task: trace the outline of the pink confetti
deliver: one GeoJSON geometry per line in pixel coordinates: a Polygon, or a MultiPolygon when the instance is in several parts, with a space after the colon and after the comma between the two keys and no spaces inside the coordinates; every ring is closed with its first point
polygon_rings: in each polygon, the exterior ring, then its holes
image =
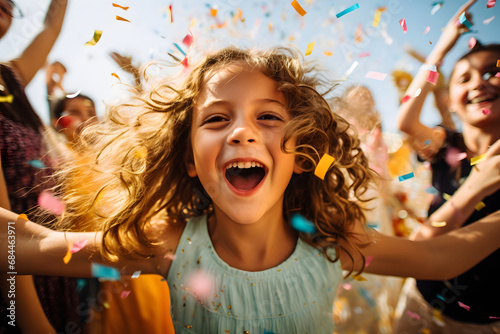
{"type": "Polygon", "coordinates": [[[189,48],[193,42],[193,36],[191,34],[187,34],[184,38],[182,42],[185,45],[189,48]]]}
{"type": "Polygon", "coordinates": [[[460,161],[466,158],[468,153],[464,152],[460,152],[457,148],[453,147],[449,147],[446,152],[445,160],[449,166],[453,167],[457,167],[460,163],[460,161]]]}
{"type": "Polygon", "coordinates": [[[343,286],[344,289],[348,291],[352,289],[352,285],[348,283],[344,283],[343,286]]]}
{"type": "Polygon", "coordinates": [[[473,37],[471,37],[468,42],[469,49],[470,49],[474,48],[475,44],[476,46],[477,40],[473,37]]]}
{"type": "Polygon", "coordinates": [[[470,306],[464,304],[459,301],[458,302],[459,306],[467,310],[468,311],[470,310],[470,306]]]}
{"type": "Polygon", "coordinates": [[[172,261],[175,260],[176,257],[175,254],[170,254],[170,253],[166,255],[165,255],[164,259],[165,258],[172,260],[172,261]]]}
{"type": "Polygon", "coordinates": [[[407,31],[407,27],[405,19],[404,18],[399,21],[399,22],[405,34],[407,31]]]}
{"type": "Polygon", "coordinates": [[[422,34],[424,35],[428,33],[430,30],[430,26],[427,26],[422,34]]]}
{"type": "Polygon", "coordinates": [[[490,109],[488,108],[484,108],[482,111],[483,115],[487,115],[490,114],[490,109]]]}
{"type": "Polygon", "coordinates": [[[64,203],[55,197],[48,191],[42,191],[38,197],[38,205],[54,214],[59,215],[63,213],[65,207],[64,203]]]}
{"type": "Polygon", "coordinates": [[[408,101],[411,97],[410,95],[406,95],[402,98],[401,103],[404,103],[408,101]]]}
{"type": "Polygon", "coordinates": [[[495,75],[495,77],[500,77],[500,72],[497,72],[495,75]]]}
{"type": "Polygon", "coordinates": [[[368,78],[382,81],[386,78],[387,74],[386,73],[382,73],[373,71],[369,71],[365,76],[365,78],[368,78]]]}
{"type": "Polygon", "coordinates": [[[72,247],[71,249],[71,253],[75,253],[79,251],[83,248],[84,248],[88,241],[89,240],[80,240],[76,242],[75,242],[72,247]]]}
{"type": "Polygon", "coordinates": [[[487,8],[493,8],[495,5],[495,1],[497,0],[488,0],[487,4],[487,8]]]}
{"type": "Polygon", "coordinates": [[[201,271],[198,271],[189,278],[187,286],[188,291],[192,292],[195,297],[199,300],[206,300],[210,295],[212,288],[212,281],[208,275],[201,271]]]}
{"type": "Polygon", "coordinates": [[[123,299],[127,297],[128,297],[131,292],[132,291],[123,290],[121,293],[120,297],[123,299]]]}
{"type": "Polygon", "coordinates": [[[422,318],[417,314],[410,311],[407,311],[407,315],[412,318],[419,320],[422,318]]]}
{"type": "Polygon", "coordinates": [[[368,267],[373,259],[373,256],[368,256],[365,261],[365,268],[368,267]]]}
{"type": "Polygon", "coordinates": [[[370,56],[370,52],[365,52],[358,54],[358,58],[366,57],[370,56]]]}
{"type": "Polygon", "coordinates": [[[500,319],[500,317],[490,316],[489,315],[489,319],[500,319]]]}
{"type": "Polygon", "coordinates": [[[429,71],[429,75],[427,79],[427,81],[435,85],[436,85],[439,74],[438,72],[434,71],[429,71]]]}

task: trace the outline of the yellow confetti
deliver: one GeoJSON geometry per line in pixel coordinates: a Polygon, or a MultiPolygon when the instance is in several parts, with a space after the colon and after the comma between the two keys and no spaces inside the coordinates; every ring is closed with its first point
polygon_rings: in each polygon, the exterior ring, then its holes
{"type": "Polygon", "coordinates": [[[442,197],[446,200],[449,200],[452,196],[446,193],[443,193],[442,197]]]}
{"type": "Polygon", "coordinates": [[[147,149],[145,147],[142,147],[138,148],[135,152],[135,156],[141,158],[141,159],[145,159],[147,156],[147,149]]]}
{"type": "Polygon", "coordinates": [[[299,14],[302,16],[303,16],[307,13],[302,7],[296,0],[293,0],[291,4],[297,12],[299,14]]]}
{"type": "Polygon", "coordinates": [[[17,217],[20,218],[26,221],[29,221],[29,219],[26,214],[21,214],[17,217]]]}
{"type": "Polygon", "coordinates": [[[437,309],[432,308],[434,309],[432,310],[434,318],[441,322],[443,321],[442,313],[437,309]]]}
{"type": "Polygon", "coordinates": [[[331,56],[334,54],[332,52],[328,51],[324,51],[324,55],[327,56],[331,56]]]}
{"type": "Polygon", "coordinates": [[[94,34],[92,39],[83,45],[91,46],[96,45],[99,41],[102,35],[102,31],[98,30],[94,30],[94,34]]]}
{"type": "Polygon", "coordinates": [[[486,154],[484,154],[474,157],[472,157],[471,160],[470,165],[472,166],[476,164],[481,162],[486,159],[486,154]]]}
{"type": "Polygon", "coordinates": [[[104,301],[103,306],[107,309],[111,308],[110,307],[109,303],[105,302],[104,301]]]}
{"type": "Polygon", "coordinates": [[[72,254],[71,250],[73,246],[72,242],[71,244],[70,242],[68,245],[68,250],[64,258],[63,257],[63,262],[66,264],[71,260],[72,254]]]}
{"type": "Polygon", "coordinates": [[[372,24],[373,27],[377,27],[379,23],[381,15],[381,12],[378,8],[375,12],[374,18],[372,24]]]}
{"type": "Polygon", "coordinates": [[[4,96],[0,96],[0,103],[3,102],[12,103],[13,101],[14,96],[11,93],[10,95],[4,96]]]}
{"type": "Polygon", "coordinates": [[[444,221],[441,222],[433,221],[431,222],[431,226],[436,227],[443,227],[447,225],[448,224],[444,221]]]}
{"type": "Polygon", "coordinates": [[[480,211],[482,209],[486,206],[484,202],[480,201],[482,202],[480,202],[475,206],[475,210],[480,211]]]}
{"type": "Polygon", "coordinates": [[[316,42],[311,42],[313,43],[309,43],[306,50],[305,55],[306,56],[310,55],[312,53],[315,43],[316,42]]]}
{"type": "Polygon", "coordinates": [[[426,328],[425,328],[423,329],[422,330],[422,334],[431,334],[431,333],[430,329],[426,328]]]}
{"type": "Polygon", "coordinates": [[[326,173],[332,164],[334,162],[335,158],[325,153],[320,160],[315,169],[314,175],[322,179],[323,181],[326,174],[326,173]]]}
{"type": "Polygon", "coordinates": [[[367,281],[367,279],[360,275],[354,275],[353,278],[354,280],[359,281],[367,281]]]}
{"type": "Polygon", "coordinates": [[[496,67],[500,67],[500,60],[497,60],[496,67]]]}

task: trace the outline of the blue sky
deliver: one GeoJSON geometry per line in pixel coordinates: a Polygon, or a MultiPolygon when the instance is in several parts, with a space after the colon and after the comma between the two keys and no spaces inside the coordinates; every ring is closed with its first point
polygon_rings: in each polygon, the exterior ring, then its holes
{"type": "MultiPolygon", "coordinates": [[[[137,65],[153,59],[168,59],[168,51],[182,59],[182,54],[173,46],[175,42],[185,49],[181,42],[190,27],[196,39],[191,53],[196,58],[211,50],[230,44],[249,47],[294,46],[304,53],[309,43],[316,42],[313,53],[306,59],[315,59],[326,69],[332,78],[341,78],[355,60],[359,64],[336,92],[340,94],[343,88],[353,84],[367,85],[374,94],[378,110],[382,114],[384,131],[397,132],[395,118],[398,105],[398,95],[389,75],[383,82],[365,78],[367,71],[389,73],[395,69],[404,69],[414,74],[420,64],[405,53],[404,48],[410,46],[427,56],[439,37],[441,29],[460,5],[461,1],[443,1],[442,7],[431,16],[434,0],[390,0],[386,1],[318,0],[298,0],[307,13],[301,18],[290,4],[291,0],[281,1],[222,0],[214,1],[199,1],[195,0],[173,1],[145,0],[141,1],[115,0],[118,5],[131,7],[126,11],[111,5],[113,1],[93,0],[72,0],[69,4],[63,30],[48,60],[60,60],[69,69],[63,85],[68,92],[81,91],[96,101],[100,115],[104,112],[105,104],[114,102],[125,93],[126,88],[116,84],[118,80],[110,74],[114,72],[125,82],[132,82],[131,78],[119,69],[109,56],[109,52],[115,51],[132,56],[137,65]],[[95,29],[104,31],[101,40],[94,46],[83,46],[91,38],[95,29]],[[376,28],[372,27],[375,10],[380,7],[386,7],[376,28]],[[359,8],[337,19],[335,14],[357,3],[359,8]],[[172,3],[174,23],[168,22],[166,9],[172,3]],[[237,9],[241,9],[243,21],[232,22],[237,9]],[[354,42],[357,28],[363,30],[361,43],[354,42]],[[404,33],[398,22],[403,18],[407,21],[408,32],[404,33]],[[116,15],[127,18],[131,23],[115,20],[116,15]],[[217,9],[217,17],[211,16],[210,9],[217,9]],[[358,54],[368,52],[369,56],[358,59],[358,54]],[[225,21],[227,26],[221,28],[213,27],[225,21]],[[426,35],[422,34],[428,25],[431,29],[426,35]]],[[[7,60],[16,56],[36,33],[48,4],[49,0],[18,0],[26,16],[15,21],[8,34],[0,42],[0,60],[7,60]]],[[[500,4],[487,10],[485,0],[480,0],[471,9],[474,23],[473,32],[462,37],[455,48],[445,60],[442,70],[445,75],[449,74],[455,60],[468,49],[468,38],[473,37],[485,43],[500,42],[500,4]],[[494,17],[488,24],[483,21],[494,17]]],[[[45,122],[49,118],[45,98],[45,72],[41,70],[26,90],[32,103],[45,122]]],[[[429,98],[422,116],[423,123],[434,126],[438,121],[437,114],[429,98]]]]}

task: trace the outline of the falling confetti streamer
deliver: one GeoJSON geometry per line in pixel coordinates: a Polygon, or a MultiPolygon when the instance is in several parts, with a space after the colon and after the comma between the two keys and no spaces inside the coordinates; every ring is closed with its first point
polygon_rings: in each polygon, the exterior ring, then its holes
{"type": "Polygon", "coordinates": [[[483,155],[476,156],[471,158],[470,165],[473,166],[476,164],[481,162],[486,159],[486,154],[481,154],[483,155]]]}
{"type": "Polygon", "coordinates": [[[325,153],[320,160],[317,165],[315,169],[314,175],[323,180],[328,170],[335,160],[335,158],[325,153]]]}
{"type": "Polygon", "coordinates": [[[354,70],[358,65],[358,61],[354,61],[346,72],[344,76],[345,77],[347,78],[354,70]]]}
{"type": "Polygon", "coordinates": [[[382,73],[373,71],[369,71],[365,76],[365,78],[367,78],[382,81],[386,78],[387,74],[386,73],[382,73]]]}
{"type": "Polygon", "coordinates": [[[308,44],[305,54],[305,56],[307,56],[311,54],[315,45],[315,42],[312,42],[308,44]]]}
{"type": "Polygon", "coordinates": [[[307,233],[312,233],[316,232],[317,228],[316,227],[313,223],[309,221],[301,215],[299,214],[293,214],[291,218],[291,224],[293,228],[300,232],[307,233]]]}
{"type": "Polygon", "coordinates": [[[127,22],[131,23],[130,22],[129,20],[117,15],[116,16],[116,20],[121,21],[127,22]]]}
{"type": "Polygon", "coordinates": [[[357,2],[356,4],[351,6],[344,10],[336,14],[336,17],[339,18],[359,8],[359,4],[357,2]]]}
{"type": "Polygon", "coordinates": [[[296,10],[299,15],[303,16],[307,13],[302,7],[296,0],[295,0],[291,2],[291,4],[295,10],[296,10]]]}
{"type": "Polygon", "coordinates": [[[409,173],[398,177],[399,182],[413,178],[415,176],[413,172],[411,172],[409,173]]]}
{"type": "Polygon", "coordinates": [[[399,21],[399,22],[405,34],[406,32],[407,34],[407,27],[405,19],[404,18],[399,21]]]}
{"type": "Polygon", "coordinates": [[[184,56],[188,56],[187,55],[180,47],[177,43],[173,43],[173,44],[184,56]]]}
{"type": "Polygon", "coordinates": [[[472,24],[468,21],[465,15],[465,12],[464,12],[460,15],[459,20],[459,22],[464,25],[469,29],[473,28],[472,27],[472,24]]]}
{"type": "Polygon", "coordinates": [[[96,45],[99,41],[102,35],[103,31],[98,30],[94,30],[94,34],[91,40],[84,44],[84,45],[88,46],[92,46],[96,45]]]}
{"type": "Polygon", "coordinates": [[[169,22],[172,23],[173,23],[173,13],[172,4],[168,6],[167,11],[168,9],[169,22]]]}
{"type": "Polygon", "coordinates": [[[115,73],[111,73],[112,76],[116,78],[120,81],[121,81],[120,77],[115,73]]]}
{"type": "Polygon", "coordinates": [[[458,300],[458,305],[462,308],[463,308],[468,311],[470,310],[470,306],[467,305],[459,301],[458,300]]]}
{"type": "Polygon", "coordinates": [[[117,7],[122,9],[126,11],[127,9],[128,11],[129,7],[124,7],[115,3],[112,3],[113,8],[114,7],[117,7]]]}
{"type": "Polygon", "coordinates": [[[488,25],[490,22],[491,24],[491,21],[495,19],[495,16],[493,16],[487,19],[483,20],[483,24],[488,25]]]}
{"type": "Polygon", "coordinates": [[[68,250],[66,254],[63,259],[63,261],[65,264],[69,263],[70,259],[71,261],[72,254],[71,250],[72,246],[70,243],[68,246],[68,250]]]}

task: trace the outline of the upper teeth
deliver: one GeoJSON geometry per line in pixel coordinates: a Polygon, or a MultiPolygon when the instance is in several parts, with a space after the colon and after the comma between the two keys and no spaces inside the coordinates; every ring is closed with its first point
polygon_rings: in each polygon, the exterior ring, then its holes
{"type": "Polygon", "coordinates": [[[480,96],[482,97],[477,97],[471,100],[470,103],[479,103],[490,99],[492,97],[488,96],[480,96]]]}
{"type": "Polygon", "coordinates": [[[242,169],[244,168],[259,167],[263,168],[263,166],[261,163],[253,161],[252,162],[246,161],[248,162],[233,162],[228,164],[227,168],[238,168],[242,169]]]}

